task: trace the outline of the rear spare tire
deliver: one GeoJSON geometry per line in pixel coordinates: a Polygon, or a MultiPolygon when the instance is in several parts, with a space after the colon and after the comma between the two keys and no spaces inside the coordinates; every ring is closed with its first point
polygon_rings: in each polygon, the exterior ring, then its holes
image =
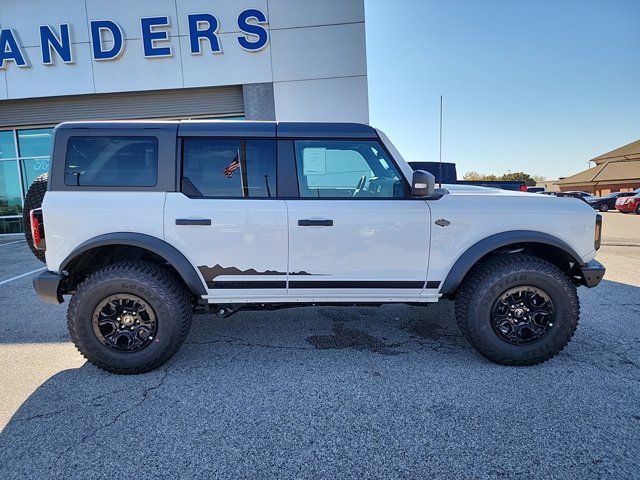
{"type": "Polygon", "coordinates": [[[47,190],[48,177],[48,173],[44,173],[36,178],[31,185],[26,193],[23,210],[23,214],[22,218],[25,237],[27,244],[33,253],[40,261],[45,262],[45,252],[41,250],[37,250],[34,246],[31,231],[30,214],[31,210],[40,208],[47,190]]]}

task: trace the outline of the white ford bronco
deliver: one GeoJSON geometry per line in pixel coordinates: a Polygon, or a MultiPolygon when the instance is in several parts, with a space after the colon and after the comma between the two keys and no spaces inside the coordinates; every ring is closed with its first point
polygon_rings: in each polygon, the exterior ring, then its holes
{"type": "Polygon", "coordinates": [[[186,338],[194,312],[211,310],[223,317],[238,311],[330,304],[334,305],[429,304],[443,298],[454,299],[457,322],[469,342],[485,357],[504,365],[534,365],[559,353],[571,339],[580,317],[576,286],[596,287],[604,275],[604,267],[593,259],[600,244],[601,218],[585,203],[577,200],[475,187],[435,186],[432,174],[412,170],[382,132],[363,124],[196,121],[155,122],[71,122],[57,126],[49,174],[33,183],[26,198],[27,239],[34,252],[49,268],[33,280],[36,291],[46,302],[59,303],[69,294],[68,323],[70,335],[80,352],[94,365],[111,372],[129,374],[149,371],[167,362],[186,338]]]}

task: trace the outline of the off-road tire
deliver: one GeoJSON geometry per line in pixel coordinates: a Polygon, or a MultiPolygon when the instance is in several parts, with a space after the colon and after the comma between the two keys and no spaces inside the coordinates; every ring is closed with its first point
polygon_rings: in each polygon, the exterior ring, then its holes
{"type": "Polygon", "coordinates": [[[463,282],[456,296],[455,311],[457,322],[463,334],[478,352],[493,362],[504,365],[519,366],[535,365],[548,360],[563,350],[574,334],[579,320],[580,308],[576,288],[565,274],[555,266],[537,257],[526,254],[506,254],[493,256],[482,261],[472,269],[463,282]],[[550,330],[541,338],[530,344],[516,345],[509,343],[498,336],[491,323],[491,314],[493,305],[500,296],[511,288],[524,285],[539,288],[549,295],[555,307],[556,318],[550,330]]]}
{"type": "Polygon", "coordinates": [[[141,261],[128,261],[107,266],[92,274],[79,285],[69,304],[67,317],[69,334],[79,352],[90,362],[99,368],[115,374],[136,374],[148,372],[161,366],[175,354],[188,335],[193,314],[193,304],[192,299],[184,286],[174,273],[163,266],[141,261]],[[99,340],[93,330],[92,318],[95,310],[99,303],[109,296],[122,293],[136,295],[147,303],[153,310],[157,319],[157,332],[152,342],[141,350],[134,352],[121,352],[110,349],[99,340]]]}
{"type": "Polygon", "coordinates": [[[44,196],[47,190],[48,176],[48,172],[36,177],[26,193],[23,210],[22,217],[25,239],[28,246],[38,260],[45,262],[45,252],[34,247],[33,240],[31,233],[30,216],[30,211],[41,207],[44,196]]]}
{"type": "Polygon", "coordinates": [[[607,212],[609,210],[609,206],[607,204],[603,204],[599,206],[599,211],[602,212],[607,212]]]}

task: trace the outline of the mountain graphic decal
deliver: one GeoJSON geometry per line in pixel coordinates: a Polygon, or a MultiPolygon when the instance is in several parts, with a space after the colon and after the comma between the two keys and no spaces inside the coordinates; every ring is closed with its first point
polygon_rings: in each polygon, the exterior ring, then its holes
{"type": "MultiPolygon", "coordinates": [[[[266,270],[261,272],[252,268],[244,270],[241,270],[236,267],[223,267],[217,263],[214,267],[204,266],[199,266],[198,268],[205,280],[210,281],[219,276],[226,275],[270,275],[274,276],[279,275],[286,275],[286,272],[282,272],[274,270],[266,270]]],[[[290,272],[289,275],[313,275],[305,271],[301,271],[299,272],[290,272]]]]}

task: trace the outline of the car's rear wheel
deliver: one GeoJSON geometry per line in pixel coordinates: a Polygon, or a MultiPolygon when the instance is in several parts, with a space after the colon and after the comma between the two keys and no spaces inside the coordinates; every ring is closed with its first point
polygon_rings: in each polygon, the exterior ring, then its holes
{"type": "Polygon", "coordinates": [[[23,209],[22,218],[25,237],[26,242],[30,249],[39,261],[46,262],[45,256],[45,252],[41,250],[37,250],[34,245],[31,230],[30,211],[41,207],[47,189],[48,177],[48,173],[44,173],[36,178],[31,185],[26,194],[23,209]]]}
{"type": "Polygon", "coordinates": [[[610,209],[609,208],[608,204],[604,203],[599,206],[599,211],[602,212],[606,212],[610,209]]]}
{"type": "Polygon", "coordinates": [[[147,372],[159,367],[171,358],[186,338],[190,328],[193,311],[191,298],[178,278],[170,271],[159,265],[137,261],[129,261],[108,266],[94,273],[81,283],[70,302],[68,310],[68,326],[70,335],[81,354],[98,368],[117,374],[134,374],[147,372]]]}
{"type": "Polygon", "coordinates": [[[461,286],[456,299],[456,317],[462,332],[479,353],[497,363],[507,365],[533,365],[544,362],[559,353],[568,343],[576,330],[579,318],[579,301],[575,287],[563,272],[553,265],[537,257],[523,254],[492,256],[474,267],[461,286]]]}
{"type": "Polygon", "coordinates": [[[638,205],[636,207],[635,212],[636,214],[640,214],[640,203],[638,203],[638,205]]]}

